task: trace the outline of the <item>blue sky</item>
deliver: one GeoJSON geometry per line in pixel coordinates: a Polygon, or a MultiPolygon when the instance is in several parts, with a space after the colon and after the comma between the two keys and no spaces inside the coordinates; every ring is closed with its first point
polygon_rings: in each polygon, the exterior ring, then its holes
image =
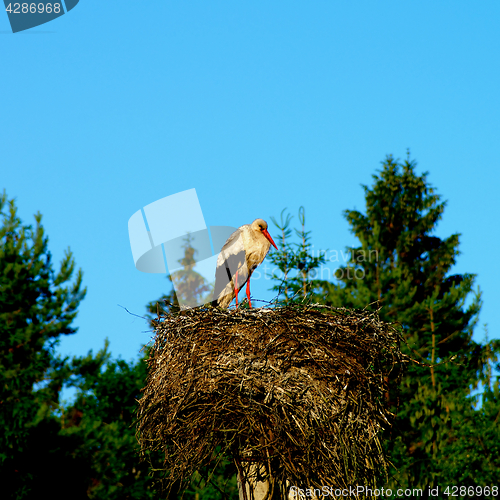
{"type": "MultiPolygon", "coordinates": [[[[277,1],[102,2],[83,0],[68,14],[29,31],[11,34],[6,12],[0,13],[0,188],[16,199],[23,222],[31,223],[36,210],[42,213],[55,263],[70,246],[89,290],[77,317],[78,334],[62,339],[60,353],[81,354],[101,348],[107,336],[113,355],[131,360],[151,337],[145,322],[124,312],[120,305],[141,316],[147,303],[169,290],[165,276],[141,273],[134,268],[127,230],[128,219],[140,208],[166,196],[195,187],[207,224],[237,226],[261,217],[277,216],[287,206],[294,215],[303,204],[316,249],[342,250],[355,242],[341,211],[365,208],[361,184],[369,184],[387,153],[405,159],[407,147],[418,164],[417,172],[429,171],[429,181],[449,203],[436,235],[461,234],[461,252],[454,273],[475,272],[485,300],[475,338],[483,339],[482,323],[488,323],[490,337],[500,338],[497,249],[500,245],[498,233],[500,164],[498,149],[500,142],[500,2],[492,1],[277,1]]],[[[255,297],[271,298],[268,280],[255,280],[251,290],[255,297]]]]}

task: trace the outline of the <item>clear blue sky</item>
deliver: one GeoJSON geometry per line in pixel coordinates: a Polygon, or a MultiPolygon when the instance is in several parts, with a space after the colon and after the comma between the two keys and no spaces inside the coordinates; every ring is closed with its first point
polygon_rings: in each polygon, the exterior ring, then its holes
{"type": "MultiPolygon", "coordinates": [[[[500,1],[439,1],[215,1],[102,2],[82,0],[72,11],[47,25],[11,35],[6,12],[0,12],[0,188],[17,199],[20,215],[27,224],[38,209],[42,214],[56,263],[70,246],[89,290],[76,321],[80,332],[61,341],[60,353],[81,354],[101,348],[109,336],[112,354],[130,360],[150,337],[146,323],[126,313],[118,304],[143,315],[146,303],[169,289],[165,277],[140,273],[134,268],[126,224],[133,213],[153,201],[190,188],[196,188],[207,224],[238,226],[259,217],[277,216],[285,206],[295,214],[303,204],[316,249],[342,250],[355,242],[341,211],[349,208],[365,209],[361,184],[368,184],[387,153],[404,159],[408,147],[418,163],[418,172],[429,171],[429,180],[449,203],[436,235],[443,237],[460,231],[462,253],[453,272],[475,272],[485,300],[476,337],[483,339],[482,323],[488,323],[491,337],[500,338],[498,236],[500,167],[500,1]]],[[[270,299],[269,282],[261,280],[251,284],[254,296],[270,299]]]]}

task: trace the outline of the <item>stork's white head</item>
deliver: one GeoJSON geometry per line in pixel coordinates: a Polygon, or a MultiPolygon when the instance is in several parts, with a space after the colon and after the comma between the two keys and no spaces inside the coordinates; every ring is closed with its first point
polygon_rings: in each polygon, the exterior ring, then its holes
{"type": "Polygon", "coordinates": [[[252,230],[256,231],[254,232],[262,233],[265,238],[277,249],[277,247],[273,240],[268,231],[268,226],[267,222],[262,219],[259,218],[254,221],[251,225],[252,230]]]}

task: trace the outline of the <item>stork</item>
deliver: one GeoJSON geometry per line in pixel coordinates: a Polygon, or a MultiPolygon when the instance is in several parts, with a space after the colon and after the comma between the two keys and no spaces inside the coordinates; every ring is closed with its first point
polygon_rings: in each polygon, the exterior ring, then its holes
{"type": "Polygon", "coordinates": [[[238,306],[238,293],[247,283],[246,292],[250,308],[251,308],[250,293],[250,277],[257,266],[261,264],[268,252],[271,244],[277,249],[275,244],[267,229],[269,225],[262,219],[257,219],[251,224],[247,224],[240,227],[230,236],[222,248],[217,261],[214,292],[212,305],[227,308],[234,298],[236,299],[236,306],[238,306]]]}

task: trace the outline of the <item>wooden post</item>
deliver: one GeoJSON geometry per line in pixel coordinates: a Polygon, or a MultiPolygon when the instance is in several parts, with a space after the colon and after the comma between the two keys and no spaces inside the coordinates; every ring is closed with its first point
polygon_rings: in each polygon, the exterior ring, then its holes
{"type": "Polygon", "coordinates": [[[243,454],[235,460],[238,473],[237,480],[239,495],[239,500],[271,500],[274,494],[275,486],[270,467],[270,463],[260,462],[253,457],[251,451],[241,453],[243,454]],[[248,460],[244,459],[248,456],[248,460]]]}
{"type": "Polygon", "coordinates": [[[265,466],[262,464],[249,463],[242,465],[243,473],[238,472],[238,480],[239,500],[270,500],[272,496],[273,491],[272,479],[268,478],[263,481],[258,480],[259,477],[265,477],[267,472],[265,466]]]}

